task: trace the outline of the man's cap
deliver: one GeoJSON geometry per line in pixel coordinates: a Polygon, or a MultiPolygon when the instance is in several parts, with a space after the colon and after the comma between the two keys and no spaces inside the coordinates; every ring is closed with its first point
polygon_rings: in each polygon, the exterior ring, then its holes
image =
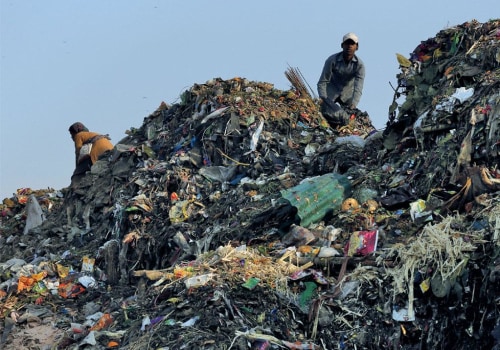
{"type": "Polygon", "coordinates": [[[358,44],[359,40],[356,34],[355,34],[351,32],[346,34],[343,37],[342,43],[343,43],[348,40],[352,40],[353,41],[357,44],[358,44]]]}

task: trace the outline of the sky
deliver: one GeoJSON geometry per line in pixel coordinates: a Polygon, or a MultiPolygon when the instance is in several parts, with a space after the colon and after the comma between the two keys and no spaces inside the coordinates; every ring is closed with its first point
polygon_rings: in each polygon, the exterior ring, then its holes
{"type": "Polygon", "coordinates": [[[230,79],[236,77],[273,84],[276,89],[287,90],[292,86],[284,74],[288,67],[298,68],[314,91],[325,60],[330,55],[340,51],[342,36],[348,32],[355,32],[360,40],[357,54],[366,65],[366,79],[359,109],[367,111],[377,129],[384,128],[393,95],[392,85],[397,86],[396,76],[399,72],[396,52],[408,57],[421,41],[434,37],[440,31],[475,19],[482,23],[498,17],[498,0],[383,1],[361,0],[356,2],[324,0],[305,1],[261,0],[246,1],[214,0],[209,1],[167,0],[46,0],[0,0],[0,199],[9,198],[20,188],[60,190],[68,186],[74,167],[74,146],[67,129],[73,122],[80,121],[93,131],[110,135],[114,145],[123,139],[127,129],[141,127],[145,118],[164,101],[169,104],[177,103],[182,92],[213,78],[230,79]]]}

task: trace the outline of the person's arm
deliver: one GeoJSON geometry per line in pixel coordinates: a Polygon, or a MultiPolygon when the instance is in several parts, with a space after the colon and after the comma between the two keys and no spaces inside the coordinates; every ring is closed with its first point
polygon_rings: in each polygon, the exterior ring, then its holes
{"type": "Polygon", "coordinates": [[[332,60],[330,56],[325,62],[321,75],[317,84],[317,87],[319,98],[326,102],[327,99],[327,86],[331,79],[332,75],[332,60]]]}
{"type": "Polygon", "coordinates": [[[356,71],[354,82],[353,91],[352,108],[357,108],[357,106],[361,98],[364,84],[365,74],[365,67],[363,62],[359,59],[358,60],[358,67],[356,71]]]}

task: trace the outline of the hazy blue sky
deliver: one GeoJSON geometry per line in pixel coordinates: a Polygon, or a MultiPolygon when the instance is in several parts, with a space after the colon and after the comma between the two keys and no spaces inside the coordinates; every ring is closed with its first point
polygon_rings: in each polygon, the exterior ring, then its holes
{"type": "Polygon", "coordinates": [[[272,83],[279,89],[286,90],[291,87],[284,73],[289,65],[300,69],[308,83],[315,89],[324,61],[331,54],[339,51],[342,35],[354,31],[360,38],[359,55],[367,66],[364,92],[359,108],[368,112],[376,127],[384,128],[387,118],[387,111],[394,94],[388,82],[395,84],[398,65],[395,54],[400,53],[407,57],[420,42],[434,36],[438,31],[475,19],[482,22],[499,17],[498,0],[396,1],[392,0],[376,1],[368,0],[339,2],[330,0],[300,1],[265,0],[241,1],[231,0],[191,1],[143,0],[137,1],[57,0],[0,0],[0,200],[11,196],[19,188],[43,189],[49,187],[61,189],[69,185],[74,165],[73,143],[66,129],[75,121],[81,121],[92,131],[110,134],[113,143],[119,142],[130,127],[140,127],[144,119],[164,101],[170,104],[177,102],[181,93],[196,83],[203,83],[212,78],[230,79],[237,76],[272,83]]]}

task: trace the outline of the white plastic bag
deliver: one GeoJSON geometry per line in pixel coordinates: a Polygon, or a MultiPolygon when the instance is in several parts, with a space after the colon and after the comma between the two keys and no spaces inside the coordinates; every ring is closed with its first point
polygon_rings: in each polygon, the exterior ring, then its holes
{"type": "Polygon", "coordinates": [[[92,147],[92,143],[87,143],[81,146],[83,147],[80,148],[79,157],[78,162],[79,160],[79,162],[88,157],[90,157],[90,155],[92,147]]]}

